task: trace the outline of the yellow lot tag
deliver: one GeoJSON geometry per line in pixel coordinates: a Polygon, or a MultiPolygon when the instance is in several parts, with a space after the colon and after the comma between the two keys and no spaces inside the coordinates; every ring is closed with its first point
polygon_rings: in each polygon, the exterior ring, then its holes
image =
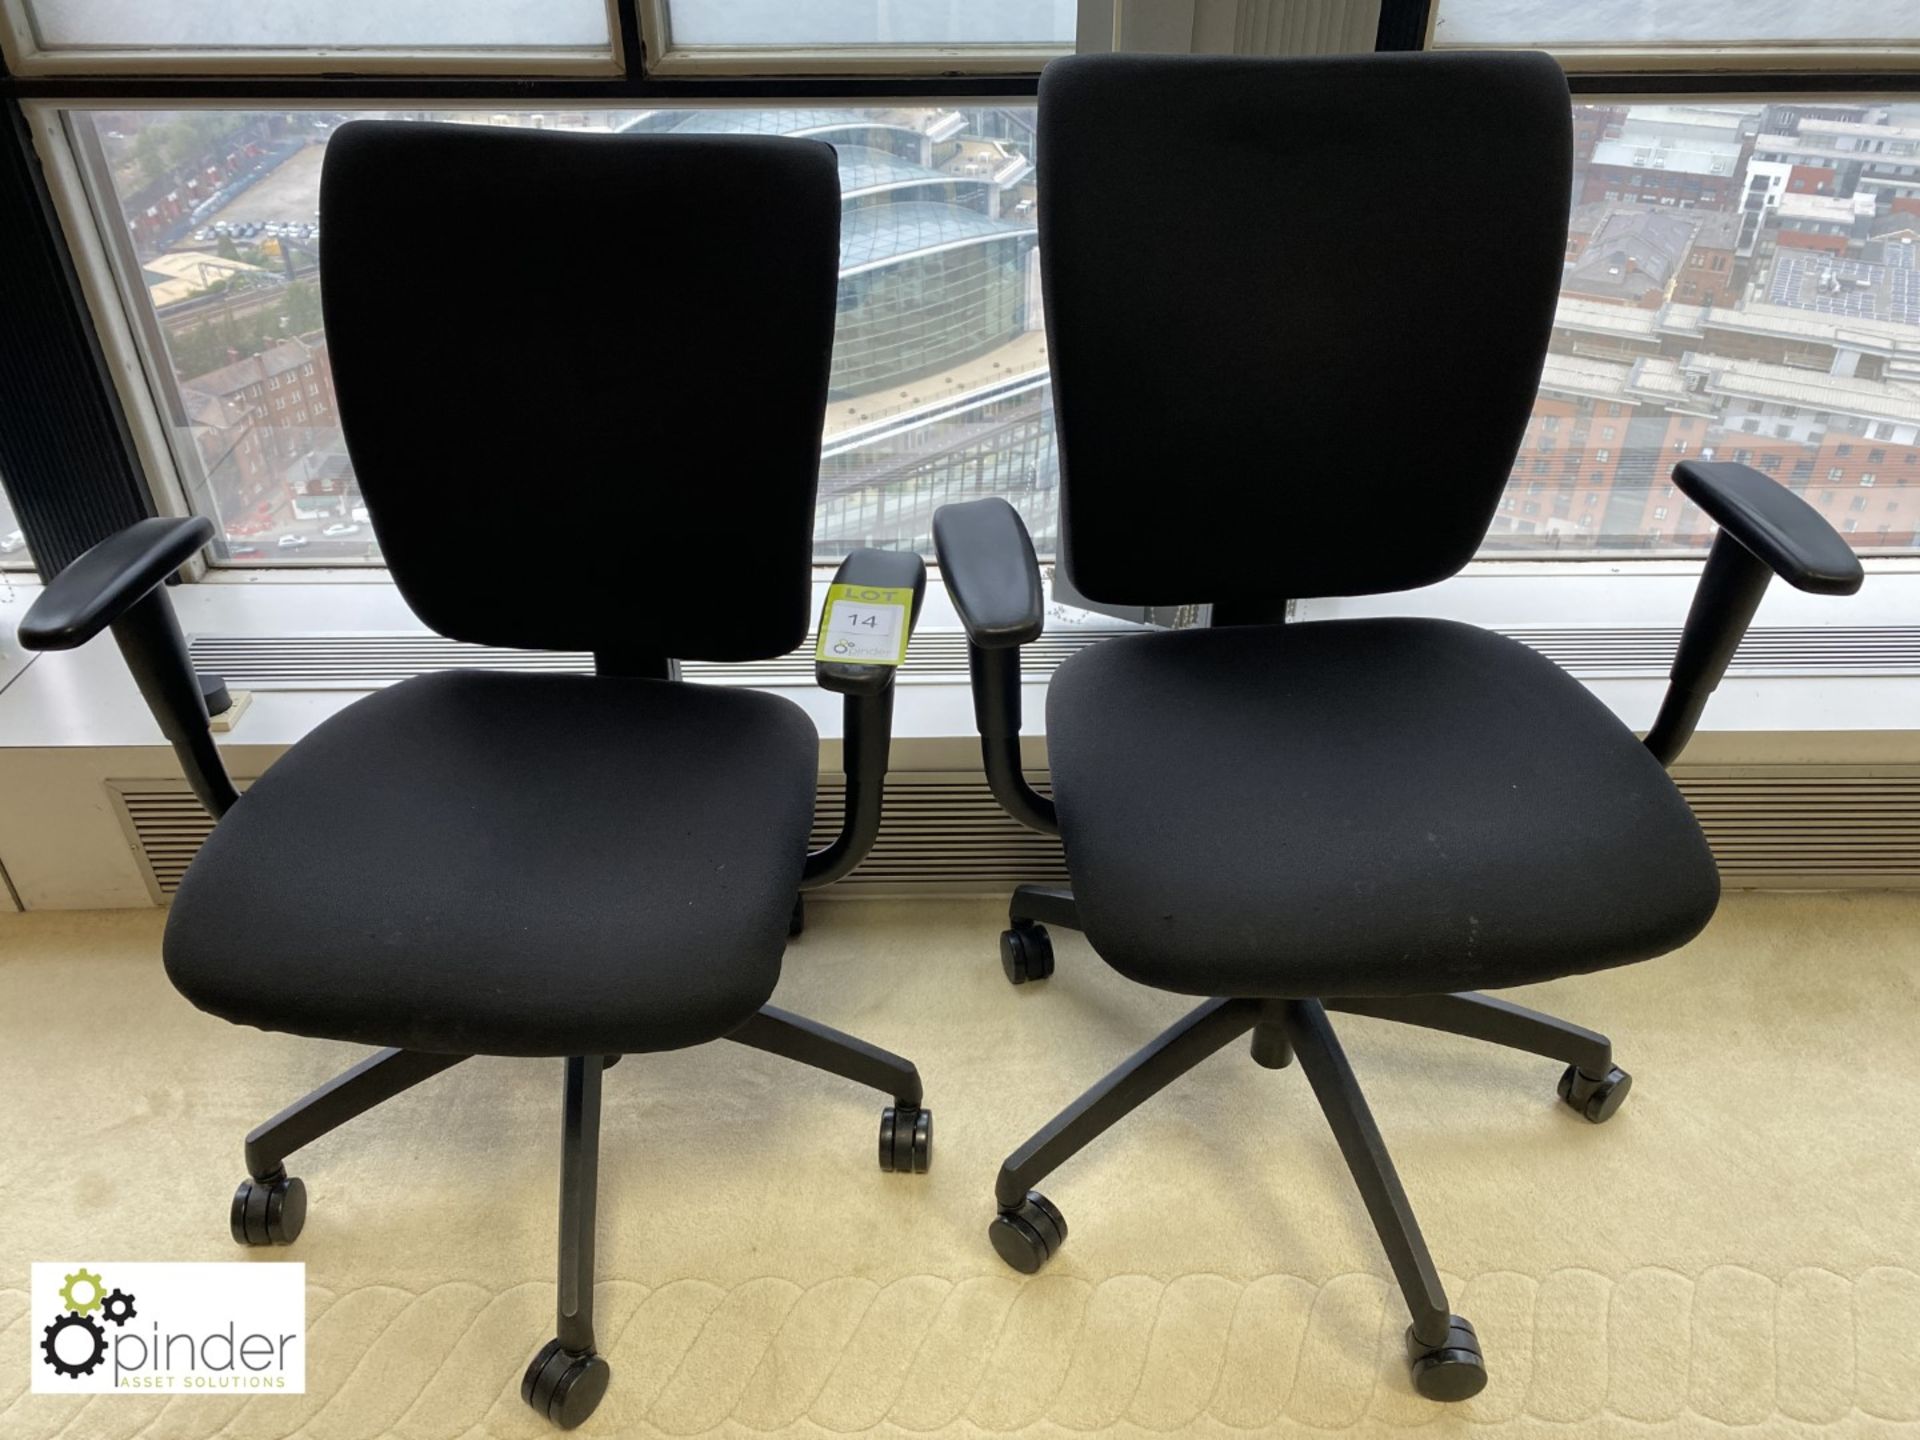
{"type": "Polygon", "coordinates": [[[913,591],[909,588],[881,588],[844,584],[830,585],[817,638],[816,660],[829,663],[898,666],[906,656],[913,591]]]}

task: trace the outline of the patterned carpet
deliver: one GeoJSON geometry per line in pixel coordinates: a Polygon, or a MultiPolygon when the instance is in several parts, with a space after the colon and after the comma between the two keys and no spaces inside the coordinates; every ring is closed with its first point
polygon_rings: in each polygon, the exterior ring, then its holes
{"type": "MultiPolygon", "coordinates": [[[[1510,1436],[1920,1435],[1920,896],[1732,896],[1707,934],[1678,956],[1515,996],[1610,1033],[1636,1088],[1616,1120],[1591,1128],[1557,1105],[1553,1063],[1356,1017],[1337,1020],[1455,1303],[1479,1328],[1492,1379],[1476,1400],[1443,1410],[1412,1393],[1400,1349],[1404,1312],[1331,1139],[1298,1072],[1263,1072],[1236,1047],[1211,1060],[1055,1175],[1045,1187],[1073,1224],[1068,1246],[1038,1278],[1008,1272],[985,1243],[993,1175],[1005,1152],[1186,1006],[1127,984],[1063,934],[1053,981],[1015,992],[999,975],[994,904],[824,904],[791,950],[777,1002],[915,1057],[938,1118],[932,1175],[883,1176],[872,1160],[879,1096],[732,1045],[627,1061],[607,1075],[601,1183],[599,1327],[614,1385],[586,1435],[1376,1434],[1510,1436]]],[[[0,1437],[534,1436],[549,1432],[518,1399],[520,1369],[550,1331],[560,1063],[476,1059],[297,1155],[313,1207],[300,1243],[265,1255],[232,1247],[224,1215],[246,1129],[358,1056],[346,1047],[236,1030],[174,997],[158,967],[157,913],[0,916],[0,1437]],[[253,1398],[56,1397],[27,1394],[29,1261],[304,1260],[309,1282],[308,1394],[253,1398]]]]}

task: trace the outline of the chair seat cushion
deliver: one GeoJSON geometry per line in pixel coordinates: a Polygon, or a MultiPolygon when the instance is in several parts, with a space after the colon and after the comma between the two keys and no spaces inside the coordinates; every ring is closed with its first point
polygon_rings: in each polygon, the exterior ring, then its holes
{"type": "Polygon", "coordinates": [[[1522,984],[1648,958],[1684,943],[1702,928],[1718,903],[1718,874],[1696,820],[1660,765],[1596,697],[1536,651],[1498,634],[1450,621],[1379,619],[1168,632],[1108,640],[1080,651],[1054,675],[1046,717],[1055,801],[1081,919],[1093,948],[1118,970],[1147,985],[1190,994],[1291,997],[1423,994],[1522,984]]]}
{"type": "Polygon", "coordinates": [[[692,1045],[726,1034],[765,1002],[777,979],[814,809],[818,738],[803,710],[768,694],[651,680],[457,671],[409,680],[353,704],[286,752],[218,824],[181,884],[166,927],[165,960],[172,981],[196,1006],[237,1023],[317,1037],[448,1053],[559,1055],[630,1053],[692,1045]]]}

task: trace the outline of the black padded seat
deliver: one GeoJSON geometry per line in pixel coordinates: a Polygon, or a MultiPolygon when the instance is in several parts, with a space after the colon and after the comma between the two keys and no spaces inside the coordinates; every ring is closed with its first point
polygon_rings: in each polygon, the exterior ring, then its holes
{"type": "Polygon", "coordinates": [[[316,1037],[442,1053],[516,1055],[621,1054],[687,1046],[720,1037],[753,1015],[774,989],[814,813],[818,737],[805,712],[786,700],[759,692],[647,680],[459,671],[409,680],[356,703],[312,732],[271,767],[222,820],[184,878],[167,923],[164,959],[173,982],[197,1007],[235,1022],[316,1037]]]}
{"type": "Polygon", "coordinates": [[[1718,901],[1718,872],[1696,821],[1658,761],[1596,697],[1536,651],[1496,633],[1446,620],[1374,619],[1172,632],[1110,639],[1081,651],[1058,670],[1048,691],[1047,722],[1055,798],[1080,918],[1094,950],[1124,975],[1162,989],[1199,995],[1281,997],[1416,995],[1518,985],[1650,958],[1686,942],[1708,922],[1718,901]]]}

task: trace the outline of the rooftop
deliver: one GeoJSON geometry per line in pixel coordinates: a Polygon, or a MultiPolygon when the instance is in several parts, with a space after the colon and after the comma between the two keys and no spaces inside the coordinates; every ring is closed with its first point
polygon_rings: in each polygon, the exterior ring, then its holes
{"type": "Polygon", "coordinates": [[[1706,140],[1647,134],[1633,135],[1630,129],[1619,138],[1604,140],[1596,146],[1593,158],[1595,164],[1637,169],[1715,176],[1730,176],[1736,172],[1743,144],[1738,140],[1706,140]]]}
{"type": "Polygon", "coordinates": [[[159,255],[143,264],[142,268],[153,306],[160,308],[188,299],[205,291],[215,283],[241,275],[270,276],[271,272],[246,262],[202,251],[182,250],[159,255]]]}
{"type": "Polygon", "coordinates": [[[1887,320],[1908,327],[1920,326],[1920,272],[1915,271],[1910,247],[1883,246],[1884,257],[1896,263],[1880,263],[1808,253],[1796,255],[1783,247],[1776,257],[1766,296],[1771,303],[1850,319],[1887,320]]]}
{"type": "Polygon", "coordinates": [[[258,355],[237,361],[211,372],[182,381],[183,386],[221,397],[232,395],[268,378],[300,367],[313,359],[313,350],[301,339],[289,339],[273,346],[258,355]]]}
{"type": "Polygon", "coordinates": [[[1601,220],[1584,251],[1563,279],[1563,290],[1635,303],[1651,295],[1663,295],[1692,239],[1694,227],[1684,215],[1669,209],[1637,206],[1614,210],[1601,220]]]}

